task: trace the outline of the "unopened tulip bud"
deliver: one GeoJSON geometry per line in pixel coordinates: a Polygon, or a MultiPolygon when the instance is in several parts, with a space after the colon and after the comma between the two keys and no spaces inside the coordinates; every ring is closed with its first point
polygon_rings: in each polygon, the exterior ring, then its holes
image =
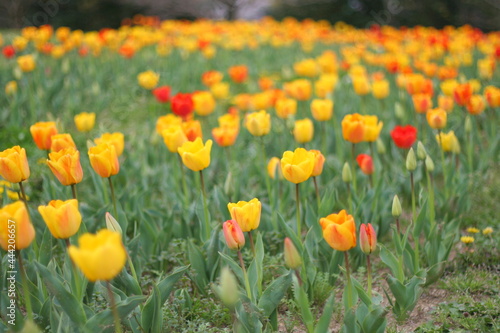
{"type": "Polygon", "coordinates": [[[386,152],[386,148],[382,140],[381,141],[379,137],[376,141],[376,145],[378,154],[385,154],[386,152]]]}
{"type": "Polygon", "coordinates": [[[229,220],[223,223],[223,231],[226,242],[229,249],[240,250],[244,246],[245,242],[244,235],[238,223],[234,220],[229,220]]]}
{"type": "Polygon", "coordinates": [[[302,264],[302,260],[300,255],[290,238],[286,237],[284,243],[284,251],[285,263],[287,267],[291,269],[295,269],[299,268],[302,264]]]}
{"type": "Polygon", "coordinates": [[[239,298],[238,284],[234,275],[228,267],[223,267],[221,271],[220,281],[219,296],[224,304],[228,307],[231,308],[238,302],[239,298]]]}
{"type": "Polygon", "coordinates": [[[402,213],[402,209],[401,204],[397,195],[395,195],[393,199],[392,208],[392,215],[395,217],[399,217],[402,213]]]}
{"type": "Polygon", "coordinates": [[[414,148],[410,148],[406,160],[406,167],[408,171],[412,172],[416,169],[417,165],[417,162],[414,150],[412,149],[414,148]]]}
{"type": "Polygon", "coordinates": [[[396,102],[395,105],[395,114],[398,119],[403,119],[405,115],[404,109],[402,105],[398,102],[396,102]]]}
{"type": "Polygon", "coordinates": [[[422,142],[420,141],[419,140],[417,147],[417,155],[418,159],[423,160],[427,157],[427,153],[425,148],[422,142]]]}
{"type": "Polygon", "coordinates": [[[360,247],[363,252],[368,255],[369,254],[375,251],[377,242],[376,233],[374,229],[370,223],[366,224],[361,224],[360,229],[360,247]]]}
{"type": "Polygon", "coordinates": [[[352,180],[352,176],[351,169],[348,162],[346,162],[343,167],[342,174],[342,180],[347,183],[350,183],[352,180]]]}
{"type": "Polygon", "coordinates": [[[118,232],[121,236],[122,234],[122,229],[121,227],[114,217],[108,212],[107,212],[105,217],[106,221],[106,225],[107,229],[113,231],[118,232]]]}
{"type": "Polygon", "coordinates": [[[430,172],[434,171],[434,165],[433,161],[430,156],[427,156],[425,161],[425,165],[428,171],[430,172]]]}
{"type": "Polygon", "coordinates": [[[472,130],[472,124],[470,116],[467,116],[465,120],[465,131],[466,133],[470,133],[472,130]]]}

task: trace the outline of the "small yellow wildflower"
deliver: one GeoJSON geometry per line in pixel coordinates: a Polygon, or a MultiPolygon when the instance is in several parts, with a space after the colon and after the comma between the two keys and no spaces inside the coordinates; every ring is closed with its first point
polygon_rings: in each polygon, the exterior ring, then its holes
{"type": "Polygon", "coordinates": [[[476,228],[472,227],[470,227],[465,230],[469,233],[479,233],[480,230],[476,228]]]}
{"type": "Polygon", "coordinates": [[[493,229],[492,227],[488,227],[484,229],[483,229],[482,233],[484,234],[482,235],[488,235],[492,233],[493,233],[493,229]]]}
{"type": "Polygon", "coordinates": [[[462,243],[467,244],[473,243],[474,241],[474,237],[468,236],[462,236],[460,239],[462,243]]]}

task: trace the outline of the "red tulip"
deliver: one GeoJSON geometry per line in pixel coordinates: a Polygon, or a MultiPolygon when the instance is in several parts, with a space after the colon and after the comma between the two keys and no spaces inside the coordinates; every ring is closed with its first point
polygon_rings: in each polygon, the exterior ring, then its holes
{"type": "Polygon", "coordinates": [[[194,109],[194,105],[191,94],[187,93],[185,94],[181,93],[177,93],[176,95],[172,97],[171,102],[171,106],[173,113],[184,118],[185,119],[192,113],[194,109]]]}
{"type": "Polygon", "coordinates": [[[13,58],[11,57],[15,56],[15,48],[11,45],[7,45],[2,49],[3,55],[7,58],[13,58]]]}
{"type": "Polygon", "coordinates": [[[391,132],[391,136],[393,140],[397,147],[401,148],[408,149],[413,145],[417,138],[417,129],[410,125],[402,126],[396,125],[394,129],[391,132]]]}
{"type": "Polygon", "coordinates": [[[170,97],[170,87],[168,86],[162,86],[152,90],[153,95],[156,97],[157,101],[161,103],[165,103],[169,101],[170,97]]]}
{"type": "Polygon", "coordinates": [[[373,161],[371,156],[366,154],[359,154],[356,159],[357,162],[363,173],[370,175],[374,172],[374,168],[373,161]]]}

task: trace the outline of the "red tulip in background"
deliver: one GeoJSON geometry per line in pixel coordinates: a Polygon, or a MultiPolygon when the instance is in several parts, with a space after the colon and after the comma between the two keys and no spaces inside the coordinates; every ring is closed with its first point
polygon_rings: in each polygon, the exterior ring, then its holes
{"type": "Polygon", "coordinates": [[[393,140],[397,147],[401,148],[408,149],[413,145],[417,138],[417,129],[410,125],[402,126],[396,125],[394,129],[391,132],[391,136],[393,140]]]}
{"type": "Polygon", "coordinates": [[[168,86],[161,86],[151,91],[156,98],[158,102],[162,103],[166,103],[169,101],[170,97],[170,87],[168,86]]]}
{"type": "Polygon", "coordinates": [[[363,173],[370,175],[374,172],[374,168],[373,161],[371,156],[366,154],[359,154],[356,159],[357,162],[359,166],[363,173]]]}
{"type": "Polygon", "coordinates": [[[186,94],[180,93],[178,93],[172,97],[171,102],[171,106],[173,113],[184,118],[185,119],[193,112],[194,106],[191,94],[187,93],[186,94]]]}
{"type": "Polygon", "coordinates": [[[2,49],[3,55],[7,58],[13,58],[11,57],[15,56],[15,48],[11,45],[7,45],[2,49]]]}

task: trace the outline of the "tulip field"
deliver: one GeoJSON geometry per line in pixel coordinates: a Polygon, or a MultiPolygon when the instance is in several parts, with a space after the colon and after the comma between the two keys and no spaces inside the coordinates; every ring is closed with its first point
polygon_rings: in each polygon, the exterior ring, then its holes
{"type": "Polygon", "coordinates": [[[117,29],[84,32],[63,27],[31,27],[0,33],[0,256],[0,332],[332,332],[361,333],[402,332],[500,332],[500,263],[498,214],[500,195],[500,32],[484,32],[469,26],[436,28],[416,27],[399,29],[387,26],[358,29],[341,22],[260,19],[256,21],[160,21],[156,18],[136,16],[117,29]]]}

